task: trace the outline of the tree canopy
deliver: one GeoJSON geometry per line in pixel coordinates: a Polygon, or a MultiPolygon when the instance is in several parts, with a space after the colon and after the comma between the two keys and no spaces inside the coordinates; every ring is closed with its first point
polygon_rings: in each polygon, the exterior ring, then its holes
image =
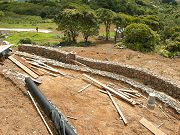
{"type": "Polygon", "coordinates": [[[101,9],[96,10],[96,13],[99,19],[99,21],[105,25],[106,33],[106,40],[108,40],[110,36],[110,27],[112,23],[114,15],[115,15],[115,12],[112,11],[108,9],[103,8],[99,8],[101,9]]]}

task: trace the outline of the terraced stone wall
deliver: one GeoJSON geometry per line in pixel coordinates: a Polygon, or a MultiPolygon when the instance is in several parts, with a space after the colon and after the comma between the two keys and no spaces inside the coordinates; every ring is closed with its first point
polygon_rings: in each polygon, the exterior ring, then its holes
{"type": "Polygon", "coordinates": [[[61,51],[58,49],[48,47],[33,45],[25,44],[21,44],[23,45],[19,45],[18,48],[19,51],[26,52],[28,53],[37,55],[42,56],[46,58],[48,58],[56,60],[67,63],[72,63],[72,60],[75,60],[75,55],[74,53],[64,52],[66,51],[61,51]]]}
{"type": "Polygon", "coordinates": [[[91,68],[100,70],[105,71],[111,72],[117,74],[122,75],[126,77],[134,79],[143,83],[146,85],[148,85],[154,89],[159,91],[164,92],[169,95],[179,100],[180,100],[180,84],[177,84],[177,83],[167,79],[155,74],[154,73],[144,69],[127,65],[120,63],[113,62],[107,61],[103,61],[92,59],[87,58],[78,56],[72,53],[70,53],[58,50],[53,48],[49,48],[40,46],[28,45],[20,45],[19,47],[19,51],[25,52],[29,53],[34,54],[48,58],[60,61],[61,62],[68,63],[72,63],[72,60],[75,60],[91,68]]]}
{"type": "Polygon", "coordinates": [[[120,63],[113,62],[107,61],[103,61],[92,59],[76,56],[76,60],[81,63],[87,65],[87,66],[92,68],[110,72],[117,74],[119,74],[125,76],[129,78],[133,78],[137,80],[138,80],[146,85],[150,85],[150,87],[159,91],[165,92],[167,94],[177,99],[180,99],[180,85],[172,81],[157,75],[147,70],[136,67],[134,67],[120,63]]]}

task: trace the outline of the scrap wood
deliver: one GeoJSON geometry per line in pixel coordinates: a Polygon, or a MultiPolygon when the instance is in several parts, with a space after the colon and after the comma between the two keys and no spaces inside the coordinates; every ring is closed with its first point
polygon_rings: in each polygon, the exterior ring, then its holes
{"type": "MultiPolygon", "coordinates": [[[[64,75],[66,74],[64,74],[50,66],[38,60],[33,59],[29,58],[25,58],[28,60],[33,61],[33,63],[39,63],[37,65],[43,66],[49,69],[46,70],[51,70],[53,72],[60,73],[58,74],[64,75]]],[[[29,63],[31,63],[30,61],[29,63]]],[[[42,66],[42,68],[43,68],[43,67],[42,66]]]]}
{"type": "Polygon", "coordinates": [[[157,128],[159,128],[165,123],[162,123],[158,125],[157,128]]]}
{"type": "Polygon", "coordinates": [[[53,134],[45,119],[42,114],[38,107],[31,94],[29,91],[27,91],[29,96],[35,107],[37,111],[44,123],[48,131],[51,135],[53,135],[53,134]]]}
{"type": "Polygon", "coordinates": [[[50,71],[60,74],[64,76],[65,76],[65,74],[51,67],[52,68],[46,67],[48,66],[43,66],[35,62],[32,62],[28,61],[29,63],[37,67],[39,67],[47,70],[50,71]]]}
{"type": "Polygon", "coordinates": [[[111,84],[108,84],[107,86],[119,91],[126,92],[133,94],[137,94],[139,92],[134,90],[130,90],[119,88],[117,88],[111,84]]]}
{"type": "Polygon", "coordinates": [[[88,78],[88,79],[94,82],[99,85],[105,89],[109,91],[115,95],[126,101],[132,105],[133,105],[133,106],[137,103],[131,99],[129,99],[125,96],[119,93],[113,89],[100,82],[95,79],[94,79],[91,77],[85,74],[82,75],[88,78]]]}
{"type": "Polygon", "coordinates": [[[170,119],[170,118],[163,109],[162,106],[161,106],[157,104],[161,111],[168,120],[170,119]]]}
{"type": "Polygon", "coordinates": [[[159,129],[146,119],[143,117],[139,122],[153,133],[156,135],[167,135],[159,129]]]}
{"type": "Polygon", "coordinates": [[[125,125],[127,125],[127,121],[122,112],[116,103],[111,94],[108,90],[107,93],[109,97],[114,105],[118,113],[122,119],[125,125]]]}
{"type": "Polygon", "coordinates": [[[31,76],[34,78],[38,78],[38,75],[31,70],[27,67],[21,63],[12,56],[7,57],[18,66],[26,72],[31,76]]]}
{"type": "Polygon", "coordinates": [[[138,96],[131,94],[127,92],[122,92],[125,94],[133,98],[138,98],[138,96]]]}
{"type": "Polygon", "coordinates": [[[14,58],[15,58],[21,63],[30,69],[37,74],[40,75],[40,76],[44,74],[43,72],[38,70],[39,69],[33,69],[31,63],[30,65],[27,61],[26,63],[26,59],[25,61],[22,57],[15,55],[14,54],[14,58]]]}
{"type": "Polygon", "coordinates": [[[70,116],[68,116],[66,117],[72,119],[77,120],[77,118],[70,116]]]}
{"type": "Polygon", "coordinates": [[[59,77],[58,76],[57,74],[54,74],[45,70],[45,69],[38,68],[34,66],[32,66],[32,68],[37,69],[43,72],[45,73],[43,74],[47,74],[55,77],[59,77]]]}
{"type": "Polygon", "coordinates": [[[84,87],[80,90],[77,92],[79,93],[86,89],[87,88],[93,84],[88,84],[88,85],[84,87]]]}

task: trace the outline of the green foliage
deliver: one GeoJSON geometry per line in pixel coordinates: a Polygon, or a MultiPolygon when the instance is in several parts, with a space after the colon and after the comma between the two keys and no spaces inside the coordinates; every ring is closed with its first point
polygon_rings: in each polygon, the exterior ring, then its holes
{"type": "Polygon", "coordinates": [[[19,44],[33,44],[34,42],[29,38],[23,38],[25,39],[20,39],[18,43],[19,44]]]}
{"type": "MultiPolygon", "coordinates": [[[[0,17],[2,17],[4,16],[4,12],[2,11],[0,11],[0,17]]],[[[0,19],[1,19],[2,18],[0,18],[0,19]]]]}
{"type": "Polygon", "coordinates": [[[66,36],[67,38],[68,36],[68,41],[71,41],[76,42],[77,37],[81,29],[80,24],[81,26],[81,19],[80,19],[83,15],[79,10],[75,9],[66,9],[64,10],[57,15],[54,20],[55,20],[55,23],[58,24],[58,29],[64,32],[66,36]]]}
{"type": "Polygon", "coordinates": [[[88,41],[88,37],[91,36],[97,35],[99,31],[98,32],[99,28],[97,17],[94,12],[88,11],[87,12],[86,10],[82,12],[83,15],[81,19],[81,32],[83,35],[85,43],[86,42],[88,41]]]}
{"type": "Polygon", "coordinates": [[[104,23],[106,31],[106,40],[108,40],[110,36],[110,27],[112,23],[113,19],[113,18],[115,14],[114,12],[108,9],[102,8],[101,8],[97,10],[96,13],[98,17],[100,22],[103,23],[104,23]]]}
{"type": "Polygon", "coordinates": [[[5,12],[4,16],[2,18],[1,16],[0,22],[3,23],[14,24],[18,24],[22,23],[20,24],[26,24],[24,23],[29,24],[33,24],[42,23],[43,21],[43,19],[41,17],[37,16],[23,15],[19,15],[12,12],[5,12]]]}
{"type": "Polygon", "coordinates": [[[36,3],[31,3],[25,2],[21,3],[17,2],[12,2],[14,3],[4,3],[0,4],[0,10],[4,11],[5,12],[13,12],[17,14],[25,15],[40,16],[43,18],[51,18],[61,9],[61,5],[57,4],[53,4],[48,2],[40,3],[34,4],[36,3]]]}
{"type": "Polygon", "coordinates": [[[96,16],[94,12],[89,11],[85,10],[71,9],[64,9],[63,11],[58,14],[55,18],[55,21],[58,25],[59,30],[63,31],[65,33],[65,37],[67,37],[67,40],[70,41],[76,42],[77,37],[81,31],[81,34],[82,32],[85,41],[87,42],[89,36],[92,36],[98,34],[98,21],[96,16]]]}
{"type": "Polygon", "coordinates": [[[123,41],[126,46],[131,49],[143,52],[146,52],[153,51],[157,42],[158,42],[158,34],[148,27],[147,25],[143,24],[133,23],[126,27],[126,28],[124,32],[124,36],[123,41]]]}
{"type": "Polygon", "coordinates": [[[51,44],[59,43],[61,39],[58,38],[56,34],[45,33],[29,32],[13,32],[5,39],[12,44],[14,44],[16,46],[19,42],[21,39],[25,39],[29,38],[32,42],[33,43],[41,45],[47,44],[49,42],[51,44]]]}
{"type": "Polygon", "coordinates": [[[171,38],[175,35],[175,29],[172,25],[172,27],[170,26],[165,26],[164,29],[161,34],[162,39],[165,40],[171,38]]]}
{"type": "Polygon", "coordinates": [[[170,4],[177,5],[177,4],[176,0],[162,0],[162,3],[166,3],[170,4]]]}
{"type": "Polygon", "coordinates": [[[134,18],[134,22],[137,23],[142,23],[148,25],[151,29],[155,31],[159,31],[160,29],[160,25],[158,17],[154,15],[148,15],[144,16],[141,16],[134,18]]]}
{"type": "Polygon", "coordinates": [[[167,40],[164,42],[165,46],[163,46],[163,47],[160,51],[161,55],[165,56],[163,57],[169,57],[167,58],[171,57],[170,58],[177,56],[180,56],[180,42],[178,41],[167,40]]]}
{"type": "Polygon", "coordinates": [[[131,24],[134,18],[135,17],[122,13],[116,13],[113,18],[113,23],[116,27],[117,29],[119,27],[124,28],[130,24],[131,24]]]}

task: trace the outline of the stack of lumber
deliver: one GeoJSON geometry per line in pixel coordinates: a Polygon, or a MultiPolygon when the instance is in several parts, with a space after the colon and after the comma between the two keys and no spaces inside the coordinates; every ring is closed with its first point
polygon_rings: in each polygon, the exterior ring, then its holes
{"type": "Polygon", "coordinates": [[[65,74],[56,69],[54,69],[54,68],[39,61],[39,60],[27,58],[21,57],[17,55],[13,55],[8,57],[11,61],[23,70],[34,79],[37,79],[38,77],[46,74],[56,77],[59,75],[65,75],[65,74]]]}

